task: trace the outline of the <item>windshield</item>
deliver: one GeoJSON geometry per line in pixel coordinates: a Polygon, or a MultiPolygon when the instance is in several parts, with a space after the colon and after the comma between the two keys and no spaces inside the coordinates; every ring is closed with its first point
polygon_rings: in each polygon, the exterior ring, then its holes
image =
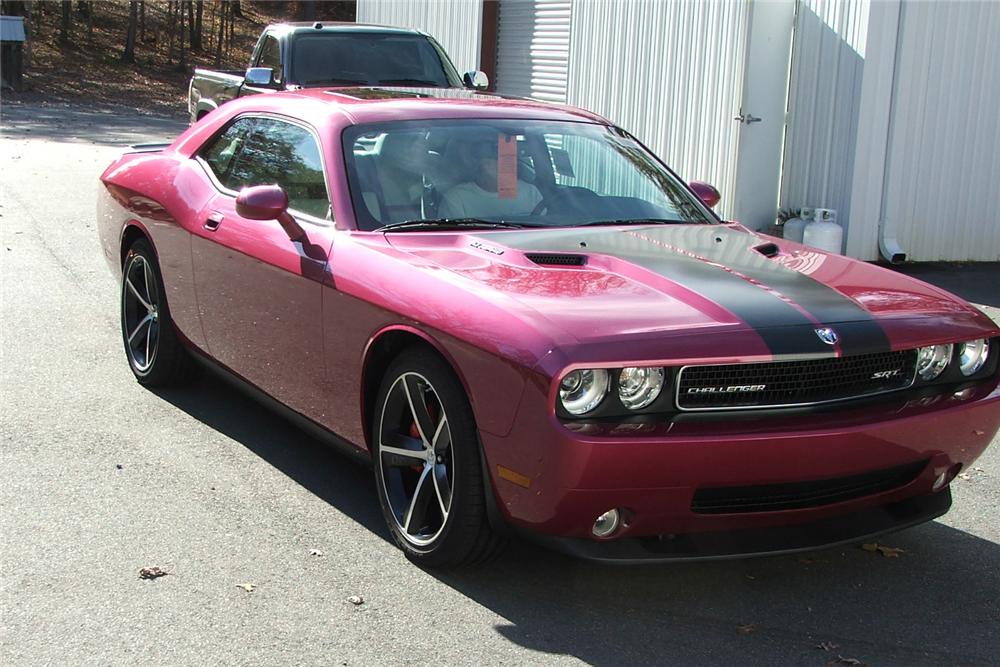
{"type": "Polygon", "coordinates": [[[454,69],[431,40],[421,35],[410,34],[360,33],[330,32],[332,33],[297,34],[292,41],[290,59],[291,81],[304,86],[339,85],[393,85],[439,87],[459,87],[461,83],[454,69]]]}
{"type": "Polygon", "coordinates": [[[351,195],[359,229],[372,230],[425,220],[427,225],[410,224],[399,229],[421,230],[458,221],[468,225],[471,221],[529,227],[559,227],[602,224],[655,223],[718,223],[717,219],[647,151],[630,138],[609,127],[590,123],[519,120],[450,119],[446,120],[401,121],[349,127],[344,133],[344,149],[351,195]]]}

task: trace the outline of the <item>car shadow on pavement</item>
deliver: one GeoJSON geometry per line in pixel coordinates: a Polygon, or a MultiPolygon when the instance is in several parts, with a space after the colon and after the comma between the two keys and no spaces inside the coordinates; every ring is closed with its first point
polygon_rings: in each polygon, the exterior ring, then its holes
{"type": "MultiPolygon", "coordinates": [[[[644,664],[852,664],[851,659],[867,664],[991,664],[996,656],[995,628],[999,614],[996,593],[1000,588],[1000,545],[935,522],[881,538],[878,543],[904,550],[892,558],[856,545],[794,555],[727,561],[620,567],[580,561],[517,540],[489,566],[453,572],[426,572],[503,618],[494,630],[515,645],[552,656],[571,656],[593,665],[644,664]]],[[[369,468],[329,448],[212,375],[183,390],[156,390],[158,396],[247,448],[299,484],[381,538],[391,541],[380,514],[369,468]]]]}
{"type": "Polygon", "coordinates": [[[199,382],[180,388],[154,389],[153,393],[220,433],[239,443],[309,491],[387,541],[392,541],[379,511],[371,470],[354,459],[331,448],[242,393],[214,375],[207,373],[199,382]]]}

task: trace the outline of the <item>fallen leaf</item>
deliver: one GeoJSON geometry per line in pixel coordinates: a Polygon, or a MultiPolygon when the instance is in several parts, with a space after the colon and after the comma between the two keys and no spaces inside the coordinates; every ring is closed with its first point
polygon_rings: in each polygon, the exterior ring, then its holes
{"type": "Polygon", "coordinates": [[[353,595],[346,599],[347,601],[356,606],[363,604],[365,601],[362,595],[353,595]]]}
{"type": "Polygon", "coordinates": [[[832,642],[823,642],[815,646],[817,648],[829,652],[833,651],[841,647],[839,645],[832,642]]]}
{"type": "Polygon", "coordinates": [[[958,477],[964,480],[970,480],[971,476],[967,473],[959,473],[961,474],[957,475],[958,477]]]}
{"type": "Polygon", "coordinates": [[[325,554],[321,551],[317,549],[311,549],[310,551],[310,555],[312,556],[316,556],[320,557],[324,555],[325,554]]]}
{"type": "Polygon", "coordinates": [[[826,665],[848,665],[856,667],[858,666],[862,666],[865,664],[863,662],[857,659],[853,658],[844,657],[838,654],[837,659],[829,661],[826,665]]]}
{"type": "Polygon", "coordinates": [[[243,583],[235,585],[249,593],[255,591],[256,585],[252,583],[243,583]]]}
{"type": "Polygon", "coordinates": [[[144,567],[139,570],[139,579],[155,579],[170,574],[156,565],[151,567],[144,567]]]}
{"type": "Polygon", "coordinates": [[[879,553],[885,557],[890,558],[896,558],[901,554],[907,552],[903,549],[890,547],[876,543],[865,543],[861,548],[866,551],[879,553]]]}
{"type": "Polygon", "coordinates": [[[746,624],[744,625],[740,625],[736,626],[736,629],[739,634],[749,634],[755,631],[757,628],[755,624],[746,624]]]}

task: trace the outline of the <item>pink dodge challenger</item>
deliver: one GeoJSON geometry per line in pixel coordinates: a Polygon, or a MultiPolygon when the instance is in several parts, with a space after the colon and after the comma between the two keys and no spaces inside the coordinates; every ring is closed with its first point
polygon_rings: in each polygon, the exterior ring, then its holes
{"type": "Polygon", "coordinates": [[[982,313],[947,292],[874,266],[759,234],[712,213],[719,194],[703,183],[685,184],[629,133],[586,111],[465,91],[341,87],[248,97],[228,104],[166,145],[134,147],[104,171],[98,205],[99,235],[107,260],[121,280],[121,326],[127,360],[140,384],[154,386],[189,380],[202,365],[219,371],[309,430],[371,463],[381,509],[397,545],[417,564],[446,567],[485,560],[517,532],[584,558],[620,562],[670,561],[787,552],[858,540],[939,517],[951,506],[950,481],[983,452],[1000,427],[1000,329],[982,313]]]}

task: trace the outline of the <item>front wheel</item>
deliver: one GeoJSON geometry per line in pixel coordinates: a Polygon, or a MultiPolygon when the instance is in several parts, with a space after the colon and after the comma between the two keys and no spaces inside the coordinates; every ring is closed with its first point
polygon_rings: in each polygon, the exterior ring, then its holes
{"type": "Polygon", "coordinates": [[[499,552],[504,543],[492,530],[487,519],[478,437],[470,405],[459,382],[446,364],[429,350],[414,348],[405,352],[392,363],[382,382],[376,405],[373,428],[373,464],[381,509],[395,542],[412,561],[428,567],[453,567],[483,562],[499,552]]]}
{"type": "Polygon", "coordinates": [[[197,374],[197,368],[189,354],[179,341],[171,320],[160,273],[153,250],[146,240],[137,240],[129,249],[124,261],[121,291],[121,328],[124,345],[130,367],[137,380],[145,386],[165,386],[189,380],[197,374]]]}

